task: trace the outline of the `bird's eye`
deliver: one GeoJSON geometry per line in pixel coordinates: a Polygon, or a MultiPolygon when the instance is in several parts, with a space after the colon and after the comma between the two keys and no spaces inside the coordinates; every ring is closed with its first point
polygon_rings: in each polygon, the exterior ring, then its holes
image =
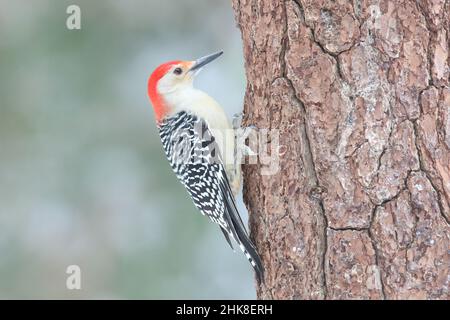
{"type": "Polygon", "coordinates": [[[174,69],[174,74],[179,75],[182,73],[182,69],[178,67],[179,68],[174,69]]]}

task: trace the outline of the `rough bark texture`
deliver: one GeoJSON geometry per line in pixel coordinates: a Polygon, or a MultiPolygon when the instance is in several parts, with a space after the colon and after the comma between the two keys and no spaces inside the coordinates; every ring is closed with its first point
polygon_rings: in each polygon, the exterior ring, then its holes
{"type": "Polygon", "coordinates": [[[389,0],[232,0],[237,23],[242,32],[246,72],[248,84],[244,110],[244,124],[280,130],[280,170],[274,175],[261,175],[262,164],[244,166],[244,199],[249,210],[251,231],[266,268],[265,284],[257,287],[258,298],[291,299],[449,299],[450,197],[450,89],[449,84],[450,0],[393,1],[389,0]]]}

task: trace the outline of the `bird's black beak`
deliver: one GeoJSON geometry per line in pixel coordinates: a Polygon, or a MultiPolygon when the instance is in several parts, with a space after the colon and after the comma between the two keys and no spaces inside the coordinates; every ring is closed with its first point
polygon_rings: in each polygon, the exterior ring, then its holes
{"type": "Polygon", "coordinates": [[[202,67],[211,62],[223,54],[223,51],[219,51],[219,52],[214,53],[200,58],[196,60],[195,61],[191,68],[190,67],[189,71],[199,71],[202,67]]]}

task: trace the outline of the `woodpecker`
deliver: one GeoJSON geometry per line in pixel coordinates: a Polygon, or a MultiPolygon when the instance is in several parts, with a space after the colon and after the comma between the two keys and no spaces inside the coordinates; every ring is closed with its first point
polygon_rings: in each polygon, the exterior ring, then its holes
{"type": "Polygon", "coordinates": [[[156,122],[165,153],[174,172],[181,183],[186,189],[198,210],[219,226],[232,250],[232,239],[237,243],[253,267],[259,282],[263,280],[263,268],[261,260],[254,245],[250,239],[237,208],[235,198],[240,186],[240,164],[236,159],[236,135],[223,109],[214,99],[204,92],[194,88],[193,83],[195,77],[205,65],[219,57],[224,52],[220,51],[192,61],[175,60],[164,63],[157,67],[150,76],[148,82],[148,94],[154,110],[156,122]]]}

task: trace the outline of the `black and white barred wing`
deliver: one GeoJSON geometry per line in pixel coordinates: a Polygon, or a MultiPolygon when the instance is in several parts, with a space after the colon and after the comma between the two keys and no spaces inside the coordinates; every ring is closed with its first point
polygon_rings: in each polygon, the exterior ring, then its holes
{"type": "Polygon", "coordinates": [[[238,212],[235,201],[223,163],[220,151],[214,137],[211,133],[206,122],[191,114],[182,112],[164,122],[160,127],[160,134],[167,157],[174,171],[178,178],[188,191],[196,207],[205,215],[220,226],[228,242],[232,246],[229,236],[234,238],[249,260],[256,271],[258,278],[262,279],[263,270],[260,259],[249,237],[245,227],[238,212]]]}
{"type": "Polygon", "coordinates": [[[160,128],[160,134],[167,157],[174,171],[178,178],[188,191],[194,203],[201,212],[215,222],[224,228],[228,227],[223,219],[223,215],[225,208],[223,195],[220,191],[220,181],[223,180],[225,175],[220,161],[217,146],[214,139],[210,134],[205,122],[192,115],[182,112],[173,117],[165,121],[160,128]]]}

